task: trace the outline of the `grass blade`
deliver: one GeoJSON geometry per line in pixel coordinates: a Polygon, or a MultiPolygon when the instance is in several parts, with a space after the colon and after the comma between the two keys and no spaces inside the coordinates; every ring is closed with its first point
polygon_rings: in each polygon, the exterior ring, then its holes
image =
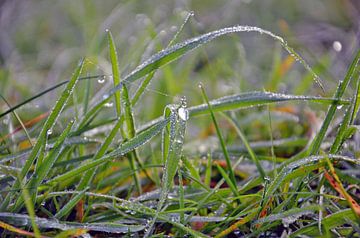
{"type": "MultiPolygon", "coordinates": [[[[118,57],[115,44],[113,38],[112,34],[111,34],[110,30],[106,29],[108,41],[109,50],[112,68],[112,72],[114,85],[118,85],[120,82],[120,75],[119,68],[118,57]]],[[[115,95],[115,100],[116,110],[117,116],[120,117],[121,115],[121,109],[120,92],[115,92],[114,97],[115,95]]]]}
{"type": "Polygon", "coordinates": [[[159,122],[148,129],[138,134],[133,138],[127,141],[120,145],[117,149],[110,153],[100,158],[83,164],[74,169],[67,172],[56,177],[52,179],[47,182],[48,184],[57,183],[68,179],[74,177],[78,176],[82,173],[103,163],[114,158],[125,154],[144,144],[156,135],[161,132],[168,122],[169,121],[165,119],[159,122]]]}
{"type": "MultiPolygon", "coordinates": [[[[215,127],[217,135],[219,139],[222,150],[223,153],[226,161],[228,173],[229,173],[229,177],[232,184],[230,185],[229,183],[229,187],[230,186],[236,187],[236,181],[235,177],[231,164],[230,158],[228,152],[226,148],[226,145],[221,133],[216,119],[214,114],[212,110],[212,105],[210,104],[207,96],[205,90],[201,84],[199,86],[201,90],[202,94],[203,97],[208,107],[208,109],[210,112],[211,117],[215,127]]],[[[237,196],[237,193],[234,193],[235,196],[237,196]]]]}
{"type": "MultiPolygon", "coordinates": [[[[82,70],[84,60],[81,60],[73,75],[71,79],[66,86],[59,99],[53,108],[47,119],[44,124],[41,130],[35,145],[34,146],[19,175],[19,177],[13,187],[15,189],[19,188],[20,183],[25,177],[36,158],[40,149],[45,143],[45,137],[49,130],[51,131],[57,119],[63,110],[67,103],[69,98],[71,95],[77,82],[82,70]]],[[[6,209],[3,205],[7,204],[2,204],[0,211],[6,209]]],[[[11,196],[14,194],[10,193],[6,196],[11,196]]]]}
{"type": "Polygon", "coordinates": [[[233,116],[229,116],[225,114],[224,114],[225,116],[235,129],[241,140],[245,146],[251,158],[255,164],[260,174],[263,181],[265,181],[266,174],[259,161],[256,155],[250,146],[250,145],[245,136],[241,130],[235,117],[233,116]]]}
{"type": "Polygon", "coordinates": [[[170,114],[169,118],[170,124],[170,130],[168,152],[163,154],[167,156],[165,162],[164,171],[162,179],[162,188],[160,198],[157,207],[156,213],[151,222],[148,230],[143,237],[148,237],[152,232],[153,226],[155,223],[163,206],[167,200],[168,194],[172,186],[175,175],[178,168],[180,157],[181,159],[182,149],[183,145],[186,126],[187,117],[183,117],[182,112],[188,115],[186,111],[186,104],[184,101],[183,104],[178,107],[171,105],[165,109],[165,116],[170,109],[170,114]]]}
{"type": "MultiPolygon", "coordinates": [[[[337,109],[338,104],[335,100],[330,106],[327,113],[319,132],[316,135],[309,147],[307,151],[307,155],[315,155],[319,152],[320,146],[324,138],[328,128],[334,116],[337,109]]],[[[358,66],[360,58],[360,50],[359,50],[356,55],[350,66],[344,79],[344,80],[339,82],[338,86],[334,95],[334,99],[335,98],[339,100],[341,99],[350,81],[356,73],[358,69],[358,66]]]]}

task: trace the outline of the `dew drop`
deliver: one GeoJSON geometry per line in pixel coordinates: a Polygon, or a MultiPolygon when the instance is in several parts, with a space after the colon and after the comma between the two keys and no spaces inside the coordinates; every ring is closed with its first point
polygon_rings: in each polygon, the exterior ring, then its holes
{"type": "Polygon", "coordinates": [[[338,41],[334,41],[332,46],[333,48],[336,52],[340,52],[342,49],[342,44],[338,41]]]}
{"type": "Polygon", "coordinates": [[[104,76],[103,76],[98,79],[98,83],[101,84],[103,84],[105,82],[106,78],[105,74],[104,76]]]}
{"type": "Polygon", "coordinates": [[[189,118],[189,112],[186,108],[180,107],[178,111],[179,118],[184,121],[187,121],[189,118]]]}
{"type": "Polygon", "coordinates": [[[105,103],[104,106],[109,108],[113,106],[113,102],[107,102],[109,103],[105,103]]]}
{"type": "Polygon", "coordinates": [[[47,135],[50,135],[54,132],[50,129],[47,130],[47,135]]]}
{"type": "Polygon", "coordinates": [[[339,105],[338,104],[337,109],[341,109],[343,106],[344,105],[339,105]]]}

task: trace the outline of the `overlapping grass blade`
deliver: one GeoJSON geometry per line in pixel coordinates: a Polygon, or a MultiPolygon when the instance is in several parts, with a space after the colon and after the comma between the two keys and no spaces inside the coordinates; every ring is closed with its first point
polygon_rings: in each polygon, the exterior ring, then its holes
{"type": "MultiPolygon", "coordinates": [[[[334,101],[330,106],[327,113],[319,132],[318,132],[308,148],[306,155],[315,155],[319,152],[320,146],[324,138],[328,128],[330,124],[334,117],[336,110],[337,110],[338,102],[334,101]]],[[[355,56],[350,66],[344,79],[344,80],[340,81],[334,95],[334,98],[340,100],[345,92],[346,89],[351,80],[358,70],[360,57],[360,49],[355,56]]]]}
{"type": "Polygon", "coordinates": [[[245,146],[251,158],[255,164],[264,182],[265,180],[266,174],[259,161],[256,155],[253,150],[250,146],[245,136],[241,130],[239,125],[234,116],[229,116],[226,114],[224,114],[229,121],[234,127],[241,140],[245,146]]]}
{"type": "MultiPolygon", "coordinates": [[[[81,60],[73,75],[71,79],[62,93],[59,99],[56,103],[44,124],[41,130],[35,145],[34,146],[19,175],[19,177],[13,187],[15,189],[19,188],[20,180],[24,179],[29,170],[31,166],[35,160],[41,147],[44,146],[46,134],[47,134],[49,130],[51,131],[57,120],[57,119],[63,110],[67,103],[69,98],[71,95],[77,82],[82,70],[83,66],[83,60],[81,60]]],[[[8,204],[1,204],[1,211],[5,210],[8,204]]],[[[12,196],[14,193],[10,193],[6,196],[12,196]]]]}
{"type": "MultiPolygon", "coordinates": [[[[203,98],[205,101],[208,107],[213,123],[215,127],[218,138],[220,142],[221,148],[225,158],[227,166],[227,172],[229,173],[229,177],[232,184],[230,184],[228,185],[234,188],[236,188],[237,187],[236,182],[236,180],[233,169],[232,168],[230,159],[226,146],[225,142],[223,138],[216,119],[212,109],[212,105],[210,104],[207,96],[205,90],[201,84],[199,86],[201,90],[203,98]]],[[[237,192],[233,191],[235,196],[239,195],[238,194],[237,192]]]]}
{"type": "MultiPolygon", "coordinates": [[[[144,237],[148,237],[152,232],[153,227],[159,215],[159,213],[163,207],[167,199],[170,190],[173,184],[173,181],[178,167],[182,152],[186,127],[186,120],[189,119],[180,114],[182,110],[186,115],[185,101],[184,104],[177,107],[175,105],[171,105],[166,108],[164,114],[167,115],[167,111],[171,111],[169,117],[170,125],[169,146],[163,146],[162,148],[167,150],[167,152],[162,154],[167,158],[163,158],[165,162],[162,179],[162,188],[160,198],[157,207],[156,213],[151,222],[149,228],[144,237]]],[[[162,136],[167,136],[164,132],[162,136]]],[[[167,140],[163,140],[163,142],[167,140]]]]}
{"type": "Polygon", "coordinates": [[[121,144],[117,149],[106,155],[98,159],[90,161],[80,165],[74,169],[69,171],[54,178],[46,182],[50,184],[55,183],[66,180],[70,178],[78,176],[86,170],[94,168],[99,165],[109,160],[123,155],[146,143],[147,142],[156,135],[161,132],[168,122],[168,119],[164,119],[146,130],[142,131],[133,138],[121,144]]]}
{"type": "MultiPolygon", "coordinates": [[[[61,153],[62,148],[63,144],[69,133],[72,128],[74,121],[72,120],[65,129],[62,134],[58,137],[53,149],[45,159],[38,159],[36,169],[34,173],[30,179],[26,187],[29,191],[30,197],[32,202],[35,203],[38,190],[39,186],[46,177],[52,168],[55,162],[58,158],[61,153]]],[[[20,209],[24,200],[20,196],[16,201],[13,209],[16,211],[20,209]]]]}

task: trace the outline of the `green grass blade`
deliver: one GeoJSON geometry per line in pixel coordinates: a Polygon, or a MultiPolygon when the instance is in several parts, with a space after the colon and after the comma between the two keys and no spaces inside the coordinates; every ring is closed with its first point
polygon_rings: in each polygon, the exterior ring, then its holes
{"type": "MultiPolygon", "coordinates": [[[[45,143],[45,137],[49,130],[52,130],[52,128],[56,122],[57,119],[63,110],[67,103],[69,98],[71,95],[77,82],[82,70],[84,61],[82,60],[79,64],[74,73],[71,79],[62,93],[59,99],[51,111],[41,130],[35,145],[34,146],[19,175],[19,177],[13,187],[15,189],[19,188],[20,180],[24,179],[29,170],[36,158],[40,149],[45,143]]],[[[12,193],[9,193],[8,196],[12,196],[12,193]]],[[[5,207],[0,207],[2,211],[5,207]]]]}
{"type": "MultiPolygon", "coordinates": [[[[267,31],[257,27],[247,26],[234,26],[232,27],[224,28],[211,32],[192,38],[156,53],[147,60],[137,67],[137,68],[124,78],[122,82],[129,83],[134,81],[169,63],[175,60],[184,55],[192,50],[209,42],[221,36],[228,34],[240,32],[256,32],[262,34],[268,35],[274,39],[280,42],[281,44],[288,53],[294,57],[310,72],[311,72],[316,83],[321,87],[322,86],[317,75],[313,72],[311,68],[292,48],[288,46],[285,40],[269,31],[267,31]]],[[[121,89],[123,85],[121,83],[109,92],[112,94],[121,89]]]]}
{"type": "Polygon", "coordinates": [[[237,188],[233,183],[231,179],[225,171],[220,165],[216,164],[216,166],[222,177],[222,179],[223,177],[230,188],[232,192],[236,197],[240,195],[239,194],[237,190],[237,188]]]}
{"type": "MultiPolygon", "coordinates": [[[[106,137],[104,141],[97,152],[96,153],[92,158],[92,160],[96,160],[104,156],[110,145],[118,132],[123,123],[120,119],[118,119],[114,126],[107,137],[106,137]]],[[[86,172],[83,176],[77,188],[78,192],[83,190],[90,185],[91,182],[96,172],[96,168],[92,168],[87,171],[86,172]]]]}
{"type": "Polygon", "coordinates": [[[48,184],[57,183],[68,179],[74,177],[78,176],[82,173],[103,163],[114,158],[125,154],[144,144],[156,135],[161,132],[168,122],[168,120],[164,119],[146,130],[145,130],[138,134],[133,138],[127,141],[120,145],[117,149],[106,155],[98,159],[84,163],[76,168],[71,170],[52,179],[47,182],[48,184]]]}
{"type": "Polygon", "coordinates": [[[170,138],[168,152],[163,154],[167,156],[165,162],[164,171],[162,179],[162,188],[159,201],[157,207],[156,213],[151,222],[148,230],[143,237],[148,237],[152,232],[153,227],[159,215],[159,213],[163,207],[167,199],[169,191],[173,185],[173,181],[178,167],[182,152],[183,142],[184,144],[184,138],[186,127],[186,123],[187,117],[183,117],[182,112],[186,112],[187,109],[185,108],[186,104],[185,103],[178,108],[174,106],[176,105],[171,105],[165,109],[165,115],[167,114],[166,111],[170,110],[170,114],[169,118],[170,124],[170,138]]]}
{"type": "MultiPolygon", "coordinates": [[[[113,81],[115,86],[119,84],[120,82],[120,75],[119,68],[118,57],[116,47],[114,42],[113,37],[110,31],[110,30],[107,29],[106,32],[107,32],[108,44],[111,62],[112,67],[113,81]]],[[[121,107],[120,92],[118,91],[119,92],[115,92],[115,103],[117,116],[120,117],[121,115],[121,107]]]]}
{"type": "Polygon", "coordinates": [[[82,198],[87,190],[89,189],[87,188],[85,189],[76,195],[68,202],[56,213],[54,217],[58,219],[60,219],[68,215],[71,211],[82,198]]]}
{"type": "MultiPolygon", "coordinates": [[[[328,230],[334,229],[334,228],[343,226],[343,225],[348,223],[348,220],[352,221],[356,223],[357,222],[356,217],[352,211],[351,209],[344,209],[326,216],[322,221],[323,227],[327,229],[328,230]]],[[[297,230],[289,236],[292,237],[299,237],[300,235],[304,235],[314,237],[319,235],[318,225],[317,223],[313,223],[311,224],[303,227],[297,230]]]]}
{"type": "MultiPolygon", "coordinates": [[[[330,106],[327,113],[319,132],[316,135],[309,147],[307,151],[307,155],[313,155],[317,154],[320,148],[320,146],[324,138],[328,128],[330,124],[334,117],[338,104],[337,102],[333,102],[330,106]]],[[[360,58],[360,50],[359,50],[356,55],[350,66],[344,79],[344,80],[339,82],[338,86],[334,95],[334,99],[335,98],[340,100],[342,97],[347,87],[354,75],[357,71],[359,66],[358,66],[360,58]]]]}
{"type": "Polygon", "coordinates": [[[229,116],[225,114],[224,114],[225,116],[235,129],[241,140],[245,146],[251,158],[255,164],[260,174],[263,181],[265,181],[266,174],[259,161],[256,155],[250,146],[250,145],[245,136],[241,130],[239,125],[235,117],[233,116],[229,116]]]}
{"type": "MultiPolygon", "coordinates": [[[[283,102],[300,101],[307,101],[317,103],[330,104],[339,101],[339,104],[348,106],[349,102],[345,100],[339,100],[335,98],[329,98],[309,96],[302,96],[276,93],[256,91],[254,92],[247,92],[223,97],[210,101],[210,104],[214,112],[223,111],[227,111],[236,109],[245,108],[270,104],[283,102]]],[[[195,116],[207,113],[209,113],[208,104],[202,104],[197,106],[189,107],[189,111],[191,116],[195,116]]]]}
{"type": "MultiPolygon", "coordinates": [[[[221,133],[216,119],[214,113],[212,109],[212,105],[210,104],[207,96],[205,90],[201,84],[199,86],[201,90],[202,94],[203,97],[207,105],[210,112],[211,117],[215,127],[218,138],[219,139],[222,150],[223,153],[227,164],[227,169],[232,185],[229,184],[229,186],[237,187],[236,186],[236,180],[231,164],[230,158],[228,152],[226,148],[226,145],[221,133]]],[[[234,193],[235,196],[237,196],[237,193],[234,193]]]]}
{"type": "MultiPolygon", "coordinates": [[[[52,150],[48,156],[43,160],[38,160],[37,164],[37,168],[26,186],[29,191],[30,196],[33,203],[35,203],[36,197],[38,191],[38,187],[46,177],[52,168],[54,164],[61,152],[62,146],[69,133],[72,128],[74,121],[70,121],[70,122],[63,132],[57,139],[53,149],[52,150]]],[[[23,201],[20,196],[15,203],[13,210],[19,210],[24,200],[23,201]]]]}

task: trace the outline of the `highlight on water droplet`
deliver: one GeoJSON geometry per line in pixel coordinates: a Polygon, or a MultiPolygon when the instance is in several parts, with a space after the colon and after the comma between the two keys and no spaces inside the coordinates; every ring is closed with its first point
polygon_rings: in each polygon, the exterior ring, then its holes
{"type": "Polygon", "coordinates": [[[189,112],[186,108],[182,107],[181,106],[178,110],[178,114],[180,119],[184,121],[187,121],[189,118],[189,112]]]}
{"type": "Polygon", "coordinates": [[[98,83],[103,84],[105,82],[106,78],[106,76],[104,75],[98,79],[98,83]]]}
{"type": "Polygon", "coordinates": [[[337,109],[341,109],[343,106],[344,105],[337,105],[337,109]]]}
{"type": "Polygon", "coordinates": [[[342,50],[342,46],[341,42],[337,41],[334,41],[332,45],[333,49],[337,52],[340,52],[342,50]]]}
{"type": "Polygon", "coordinates": [[[109,103],[105,103],[104,106],[107,107],[112,107],[113,106],[113,102],[107,102],[109,103]]]}
{"type": "Polygon", "coordinates": [[[54,132],[50,129],[47,130],[47,135],[50,135],[54,132]]]}

